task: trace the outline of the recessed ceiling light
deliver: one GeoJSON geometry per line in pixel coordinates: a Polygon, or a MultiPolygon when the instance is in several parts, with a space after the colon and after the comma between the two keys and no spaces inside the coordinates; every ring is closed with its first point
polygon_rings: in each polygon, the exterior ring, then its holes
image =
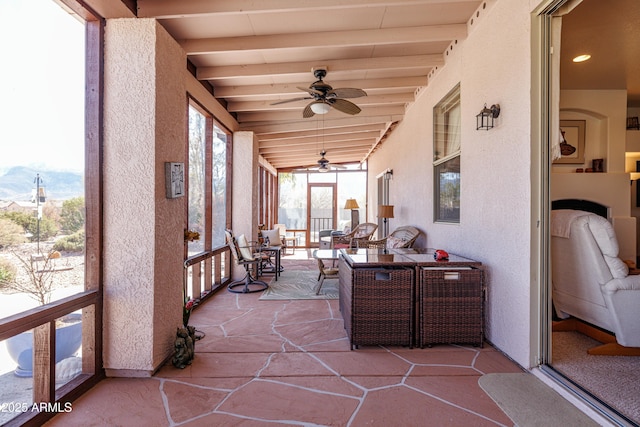
{"type": "Polygon", "coordinates": [[[573,58],[573,62],[583,62],[589,60],[591,57],[591,55],[587,54],[583,54],[573,58]]]}

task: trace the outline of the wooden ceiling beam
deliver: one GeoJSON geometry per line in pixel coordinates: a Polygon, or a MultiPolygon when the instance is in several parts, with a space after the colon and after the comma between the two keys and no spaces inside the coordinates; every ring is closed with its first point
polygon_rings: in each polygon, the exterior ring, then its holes
{"type": "MultiPolygon", "coordinates": [[[[301,78],[312,75],[312,69],[318,67],[319,61],[280,63],[247,65],[236,65],[198,68],[197,73],[198,80],[216,80],[230,78],[266,76],[285,76],[301,78]]],[[[390,57],[347,59],[328,61],[320,61],[322,66],[326,66],[333,77],[341,72],[350,71],[365,71],[407,69],[415,68],[426,69],[444,65],[444,59],[442,54],[429,54],[427,55],[413,55],[390,57]]]]}
{"type": "MultiPolygon", "coordinates": [[[[292,163],[301,166],[314,165],[320,157],[319,151],[315,153],[306,153],[302,155],[299,153],[289,155],[280,153],[273,155],[261,155],[271,163],[275,165],[276,163],[281,164],[284,162],[292,163]]],[[[348,162],[359,162],[363,157],[367,150],[365,147],[364,149],[342,150],[327,151],[326,157],[333,163],[348,162]]]]}
{"type": "MultiPolygon", "coordinates": [[[[300,138],[315,138],[318,134],[318,130],[299,130],[301,131],[274,133],[262,134],[257,135],[261,143],[268,143],[273,140],[277,140],[277,141],[300,138]]],[[[350,133],[367,132],[369,131],[374,132],[380,132],[387,127],[385,123],[377,123],[375,124],[368,124],[360,126],[350,126],[338,128],[325,128],[324,133],[325,137],[331,135],[341,135],[350,133]]]]}
{"type": "Polygon", "coordinates": [[[297,145],[308,145],[310,144],[342,142],[346,143],[350,141],[359,140],[365,138],[376,138],[382,135],[380,130],[373,130],[371,131],[358,132],[352,133],[338,134],[319,136],[317,134],[313,136],[301,137],[264,141],[260,140],[260,149],[266,148],[283,147],[294,147],[297,145]]]}
{"type": "Polygon", "coordinates": [[[226,37],[178,40],[178,42],[187,55],[212,55],[218,53],[241,52],[306,48],[343,48],[351,46],[379,46],[412,43],[433,42],[447,42],[453,40],[467,38],[467,24],[444,24],[439,25],[408,27],[319,32],[315,33],[299,33],[294,36],[290,34],[276,34],[256,36],[226,37]]]}
{"type": "MultiPolygon", "coordinates": [[[[256,85],[215,86],[216,97],[223,98],[230,100],[241,97],[248,96],[255,96],[259,94],[265,99],[272,99],[274,95],[291,97],[304,96],[304,93],[298,87],[308,88],[309,82],[302,82],[286,84],[256,85]]],[[[331,85],[336,88],[345,87],[357,87],[367,91],[374,89],[385,88],[391,88],[397,91],[402,92],[409,90],[413,90],[418,87],[427,85],[429,79],[425,76],[420,76],[416,77],[407,77],[354,80],[331,81],[331,85]]]]}
{"type": "MultiPolygon", "coordinates": [[[[244,112],[238,113],[238,121],[247,124],[251,122],[278,121],[288,121],[302,118],[302,111],[259,111],[255,112],[244,112]]],[[[383,116],[405,114],[405,109],[404,105],[390,105],[388,106],[363,106],[361,112],[355,117],[374,116],[383,116]]],[[[346,114],[332,109],[326,116],[332,116],[334,117],[346,114]]]]}
{"type": "MultiPolygon", "coordinates": [[[[310,141],[293,144],[273,145],[268,147],[260,146],[259,151],[260,154],[270,154],[292,152],[308,152],[310,148],[325,146],[326,149],[333,148],[337,149],[370,146],[376,141],[377,135],[363,135],[356,139],[348,140],[324,141],[324,143],[318,143],[310,141]]],[[[321,148],[317,148],[318,153],[321,148]]]]}
{"type": "Polygon", "coordinates": [[[278,13],[304,11],[311,13],[335,9],[349,9],[367,7],[379,7],[413,5],[444,4],[461,3],[465,0],[351,0],[347,3],[343,0],[325,0],[321,2],[310,0],[274,0],[257,2],[253,0],[184,0],[177,2],[162,0],[137,0],[138,12],[138,18],[175,19],[179,18],[214,15],[278,13]]]}
{"type": "Polygon", "coordinates": [[[344,115],[347,117],[325,118],[320,125],[318,119],[296,120],[288,122],[270,123],[248,123],[246,124],[240,123],[240,130],[252,131],[259,135],[272,133],[293,132],[303,130],[311,130],[318,129],[318,126],[324,126],[324,129],[346,127],[356,125],[360,125],[389,123],[403,120],[403,115],[396,115],[369,117],[358,117],[344,115]]]}

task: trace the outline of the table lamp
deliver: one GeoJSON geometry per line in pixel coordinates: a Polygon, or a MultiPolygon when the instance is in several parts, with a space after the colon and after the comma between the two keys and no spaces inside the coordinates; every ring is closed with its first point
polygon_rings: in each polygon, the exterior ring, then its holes
{"type": "Polygon", "coordinates": [[[388,222],[387,222],[389,218],[394,218],[394,205],[379,205],[378,210],[378,217],[383,219],[384,224],[383,225],[383,237],[386,237],[388,234],[388,222]]]}
{"type": "Polygon", "coordinates": [[[344,208],[345,209],[351,210],[351,229],[353,230],[359,223],[359,210],[358,212],[359,206],[356,200],[352,198],[348,199],[347,198],[344,208]]]}

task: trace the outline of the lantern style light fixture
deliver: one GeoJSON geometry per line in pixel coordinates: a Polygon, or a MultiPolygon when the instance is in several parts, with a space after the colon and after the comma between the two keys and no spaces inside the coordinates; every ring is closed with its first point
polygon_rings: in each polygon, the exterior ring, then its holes
{"type": "Polygon", "coordinates": [[[348,199],[347,198],[344,208],[346,210],[351,210],[351,229],[353,230],[359,223],[359,206],[356,200],[352,198],[348,199]]]}
{"type": "Polygon", "coordinates": [[[476,117],[477,119],[477,130],[488,130],[494,127],[494,121],[500,114],[500,108],[499,104],[494,104],[488,109],[485,103],[484,107],[476,117]]]}
{"type": "Polygon", "coordinates": [[[394,218],[394,205],[379,205],[378,210],[378,217],[383,219],[383,235],[385,238],[388,234],[388,218],[394,218]]]}

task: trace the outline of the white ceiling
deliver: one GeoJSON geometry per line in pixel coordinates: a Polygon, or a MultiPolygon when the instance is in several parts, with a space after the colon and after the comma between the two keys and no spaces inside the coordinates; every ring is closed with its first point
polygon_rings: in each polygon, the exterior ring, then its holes
{"type": "MultiPolygon", "coordinates": [[[[315,165],[323,146],[331,163],[361,162],[366,158],[403,117],[406,108],[420,88],[428,85],[430,71],[444,64],[444,55],[450,45],[465,38],[470,21],[480,15],[488,5],[483,0],[214,0],[121,0],[86,0],[106,17],[124,16],[125,5],[136,11],[139,18],[155,17],[186,51],[190,62],[195,66],[197,78],[211,85],[215,95],[237,119],[241,129],[255,131],[259,140],[259,153],[278,169],[288,169],[315,165]],[[335,88],[362,88],[369,96],[352,99],[363,111],[353,116],[333,110],[326,114],[304,119],[301,112],[309,100],[272,105],[276,101],[306,96],[298,87],[307,88],[315,79],[311,69],[320,67],[327,68],[328,73],[324,80],[335,88]]],[[[585,0],[563,20],[561,87],[569,89],[628,88],[633,92],[629,97],[640,102],[639,40],[640,0],[618,0],[611,2],[585,0]],[[591,52],[593,59],[583,64],[574,64],[564,58],[583,51],[591,52]]]]}
{"type": "Polygon", "coordinates": [[[583,0],[576,8],[562,19],[561,74],[561,89],[628,89],[628,107],[640,107],[640,0],[617,0],[613,1],[591,0],[583,0]],[[591,59],[582,63],[573,63],[571,58],[584,53],[591,54],[591,59]]]}

